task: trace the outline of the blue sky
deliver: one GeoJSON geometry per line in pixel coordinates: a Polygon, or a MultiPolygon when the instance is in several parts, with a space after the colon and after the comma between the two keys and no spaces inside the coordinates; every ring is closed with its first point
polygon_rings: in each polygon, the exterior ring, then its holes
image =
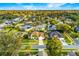
{"type": "Polygon", "coordinates": [[[0,10],[71,10],[69,9],[74,10],[79,10],[79,3],[0,3],[0,10]]]}

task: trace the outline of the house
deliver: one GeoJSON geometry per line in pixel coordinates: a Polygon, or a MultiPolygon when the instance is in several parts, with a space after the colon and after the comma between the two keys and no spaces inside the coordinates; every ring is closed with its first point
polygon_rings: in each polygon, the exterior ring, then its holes
{"type": "Polygon", "coordinates": [[[3,22],[7,25],[13,24],[12,23],[12,21],[5,20],[7,21],[3,22]]]}
{"type": "Polygon", "coordinates": [[[23,20],[19,18],[21,17],[19,17],[14,19],[13,18],[12,23],[15,23],[20,21],[23,20]]]}
{"type": "Polygon", "coordinates": [[[42,24],[44,25],[38,25],[34,28],[37,28],[34,30],[45,30],[46,26],[46,24],[42,24]]]}
{"type": "Polygon", "coordinates": [[[77,32],[79,32],[79,26],[75,26],[74,30],[77,32]]]}
{"type": "Polygon", "coordinates": [[[42,32],[35,31],[31,33],[31,37],[29,38],[34,39],[38,39],[41,35],[41,37],[45,38],[45,36],[43,32],[42,32]]]}
{"type": "Polygon", "coordinates": [[[27,30],[31,28],[32,26],[29,24],[24,24],[26,25],[22,25],[20,29],[23,30],[27,30]]]}
{"type": "Polygon", "coordinates": [[[36,16],[31,16],[31,18],[36,18],[36,16]]]}
{"type": "Polygon", "coordinates": [[[48,28],[48,30],[56,30],[56,26],[54,25],[49,25],[48,28]]]}
{"type": "Polygon", "coordinates": [[[51,23],[49,21],[48,24],[48,30],[56,30],[56,25],[49,24],[51,23]]]}
{"type": "Polygon", "coordinates": [[[58,31],[54,31],[49,33],[49,38],[51,38],[56,35],[58,38],[62,38],[61,32],[60,34],[58,31]]]}
{"type": "Polygon", "coordinates": [[[4,28],[0,27],[0,31],[1,30],[4,28]]]}

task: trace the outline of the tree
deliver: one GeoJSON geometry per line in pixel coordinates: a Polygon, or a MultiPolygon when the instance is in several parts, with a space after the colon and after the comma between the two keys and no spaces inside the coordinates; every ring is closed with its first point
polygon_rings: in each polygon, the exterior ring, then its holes
{"type": "Polygon", "coordinates": [[[3,20],[0,20],[0,24],[3,23],[3,20]]]}
{"type": "Polygon", "coordinates": [[[17,55],[19,50],[21,46],[21,45],[22,40],[21,42],[22,38],[23,37],[19,36],[21,34],[18,35],[12,32],[7,33],[3,32],[0,32],[0,55],[6,56],[17,55]]]}
{"type": "Polygon", "coordinates": [[[53,19],[49,22],[52,24],[53,24],[53,25],[58,23],[58,21],[53,19]]]}
{"type": "Polygon", "coordinates": [[[67,32],[71,32],[73,30],[70,25],[66,24],[57,24],[57,29],[59,30],[63,30],[67,32]]]}
{"type": "Polygon", "coordinates": [[[66,42],[71,45],[74,44],[74,40],[72,38],[68,33],[64,32],[63,34],[66,42]]]}
{"type": "Polygon", "coordinates": [[[54,56],[58,56],[62,54],[61,49],[62,51],[62,45],[60,41],[57,37],[53,37],[50,41],[49,43],[48,41],[47,47],[49,51],[50,55],[54,56]]]}

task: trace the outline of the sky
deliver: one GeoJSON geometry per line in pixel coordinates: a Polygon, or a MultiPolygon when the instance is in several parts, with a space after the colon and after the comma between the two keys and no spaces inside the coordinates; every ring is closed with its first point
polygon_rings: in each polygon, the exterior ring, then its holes
{"type": "Polygon", "coordinates": [[[79,10],[79,3],[0,3],[0,10],[79,10]]]}

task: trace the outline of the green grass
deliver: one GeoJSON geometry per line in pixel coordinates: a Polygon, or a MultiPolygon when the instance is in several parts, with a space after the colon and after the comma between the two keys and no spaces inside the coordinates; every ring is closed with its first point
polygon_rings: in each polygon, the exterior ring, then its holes
{"type": "Polygon", "coordinates": [[[20,50],[19,51],[20,55],[23,55],[27,53],[29,52],[33,55],[37,53],[37,49],[32,49],[31,47],[33,46],[31,45],[38,44],[38,40],[26,39],[24,39],[22,43],[22,46],[20,50]],[[26,53],[25,53],[25,52],[26,52],[26,53]]]}
{"type": "Polygon", "coordinates": [[[22,51],[19,52],[19,56],[27,56],[29,54],[33,56],[33,55],[37,55],[38,51],[38,49],[33,49],[31,50],[29,51],[31,52],[26,52],[26,50],[22,51]]]}
{"type": "Polygon", "coordinates": [[[0,20],[0,24],[3,23],[3,20],[0,20]]]}
{"type": "Polygon", "coordinates": [[[26,45],[33,44],[38,44],[38,40],[26,39],[24,39],[22,44],[28,44],[26,45]]]}
{"type": "Polygon", "coordinates": [[[26,56],[26,52],[19,52],[19,56],[26,56]]]}
{"type": "Polygon", "coordinates": [[[38,53],[38,49],[32,49],[30,53],[31,53],[32,56],[35,55],[39,54],[38,53]]]}
{"type": "Polygon", "coordinates": [[[44,40],[43,41],[45,45],[47,44],[47,40],[46,39],[44,40]]]}

